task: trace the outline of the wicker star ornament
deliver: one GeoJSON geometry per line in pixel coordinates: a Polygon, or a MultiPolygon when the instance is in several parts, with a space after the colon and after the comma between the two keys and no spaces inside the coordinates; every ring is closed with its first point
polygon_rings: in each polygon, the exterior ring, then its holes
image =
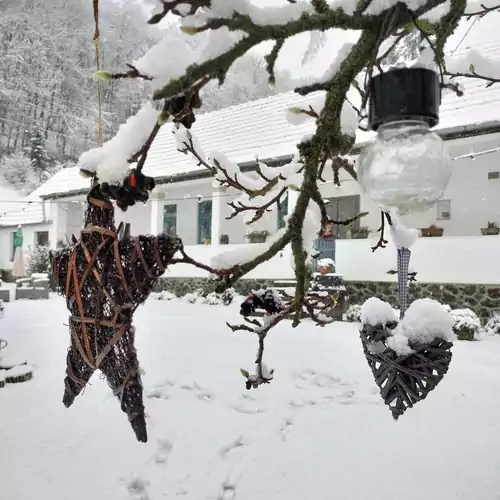
{"type": "Polygon", "coordinates": [[[52,253],[53,274],[59,290],[65,297],[70,314],[69,323],[71,342],[67,355],[67,363],[63,403],[67,407],[72,405],[76,397],[84,388],[95,371],[100,370],[120,402],[122,411],[126,413],[138,441],[147,442],[147,436],[143,399],[143,391],[137,355],[134,344],[135,330],[132,324],[134,311],[146,300],[156,282],[181,246],[180,239],[163,234],[157,236],[119,237],[119,233],[114,224],[114,209],[110,199],[97,185],[88,195],[84,227],[78,240],[74,238],[72,244],[52,253]]]}

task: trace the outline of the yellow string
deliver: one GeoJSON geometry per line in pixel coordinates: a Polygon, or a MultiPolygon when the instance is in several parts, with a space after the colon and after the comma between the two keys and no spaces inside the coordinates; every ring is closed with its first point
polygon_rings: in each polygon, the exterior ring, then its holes
{"type": "MultiPolygon", "coordinates": [[[[95,58],[97,71],[101,71],[100,56],[100,43],[99,20],[99,0],[93,0],[93,11],[95,27],[94,35],[93,39],[95,48],[95,58]]],[[[98,145],[101,146],[103,145],[103,138],[102,115],[102,91],[101,82],[97,79],[98,103],[98,145]]]]}

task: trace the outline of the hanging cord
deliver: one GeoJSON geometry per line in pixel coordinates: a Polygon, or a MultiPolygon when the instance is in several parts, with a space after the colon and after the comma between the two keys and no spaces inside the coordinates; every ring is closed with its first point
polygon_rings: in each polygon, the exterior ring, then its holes
{"type": "Polygon", "coordinates": [[[409,306],[408,280],[409,268],[409,264],[411,255],[411,251],[405,247],[397,249],[398,255],[397,269],[398,275],[398,290],[400,310],[400,320],[404,318],[405,313],[409,306]]]}
{"type": "MultiPolygon", "coordinates": [[[[100,56],[100,50],[101,52],[100,43],[99,18],[99,0],[93,0],[93,11],[95,27],[94,32],[93,40],[95,49],[95,55],[96,67],[97,71],[101,71],[100,56]]],[[[98,144],[100,148],[103,143],[102,116],[102,88],[100,80],[97,80],[98,100],[98,144]]]]}

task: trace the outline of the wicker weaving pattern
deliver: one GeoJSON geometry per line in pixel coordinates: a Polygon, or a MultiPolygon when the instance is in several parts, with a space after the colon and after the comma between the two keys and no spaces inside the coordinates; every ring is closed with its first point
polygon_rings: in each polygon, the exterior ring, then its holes
{"type": "Polygon", "coordinates": [[[374,376],[375,382],[380,389],[380,393],[385,403],[390,409],[396,421],[407,409],[412,407],[418,402],[426,398],[429,393],[434,390],[447,372],[452,358],[451,348],[453,343],[440,339],[424,344],[409,344],[415,353],[407,355],[399,355],[387,346],[387,339],[391,334],[390,330],[396,326],[396,322],[386,325],[373,325],[364,324],[360,332],[361,339],[365,356],[374,376]]]}
{"type": "Polygon", "coordinates": [[[63,402],[66,407],[70,406],[85,387],[95,370],[101,370],[121,404],[122,411],[126,413],[138,440],[146,443],[147,437],[143,400],[143,392],[136,350],[134,344],[135,330],[132,324],[133,314],[137,307],[146,300],[156,281],[162,274],[180,246],[180,240],[166,235],[133,237],[127,236],[120,240],[114,224],[114,205],[96,188],[89,194],[84,226],[79,240],[74,239],[72,244],[52,254],[53,273],[60,293],[65,296],[70,313],[69,324],[71,343],[67,356],[67,364],[63,402]]]}

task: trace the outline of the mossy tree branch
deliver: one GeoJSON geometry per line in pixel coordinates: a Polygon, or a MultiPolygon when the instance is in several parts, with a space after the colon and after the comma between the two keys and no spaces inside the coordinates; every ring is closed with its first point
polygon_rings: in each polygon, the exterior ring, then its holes
{"type": "MultiPolygon", "coordinates": [[[[307,287],[310,276],[306,263],[308,255],[304,247],[303,230],[308,210],[311,205],[318,205],[324,223],[326,210],[318,188],[326,160],[333,160],[349,153],[354,145],[354,137],[342,133],[340,118],[346,95],[352,85],[358,87],[365,104],[368,98],[368,89],[373,68],[377,67],[407,31],[409,22],[416,25],[418,18],[432,9],[442,4],[446,0],[429,0],[413,11],[409,11],[403,1],[378,14],[367,14],[372,0],[359,0],[353,15],[348,15],[341,9],[331,9],[324,0],[311,0],[311,9],[296,19],[283,24],[258,25],[246,12],[236,12],[225,18],[210,17],[211,0],[170,0],[163,2],[163,11],[157,14],[149,22],[155,24],[170,12],[181,15],[178,8],[181,3],[189,5],[189,9],[183,8],[184,17],[200,13],[204,19],[203,24],[184,28],[185,33],[194,33],[223,28],[244,33],[243,37],[225,52],[212,59],[191,65],[181,77],[172,79],[154,93],[153,100],[168,99],[189,94],[194,87],[198,90],[212,79],[218,79],[221,83],[232,64],[251,49],[265,41],[274,41],[273,47],[266,58],[267,67],[271,84],[274,78],[274,67],[282,47],[287,39],[301,33],[314,30],[324,31],[334,28],[348,30],[361,30],[361,36],[341,64],[339,69],[330,79],[296,89],[297,93],[304,95],[319,90],[326,91],[324,108],[314,116],[317,127],[314,135],[297,146],[304,166],[302,170],[303,178],[295,207],[288,220],[286,230],[260,255],[245,263],[219,273],[219,291],[227,288],[250,271],[271,258],[290,244],[294,259],[296,279],[296,293],[290,311],[295,313],[294,325],[298,324],[304,306],[307,287]],[[396,36],[395,42],[380,56],[381,43],[391,36],[396,36]],[[360,88],[355,79],[363,70],[367,76],[364,88],[360,88]]],[[[434,48],[438,60],[444,67],[444,48],[446,40],[453,32],[465,12],[466,0],[451,0],[450,10],[436,26],[434,48]]],[[[130,71],[117,75],[129,78],[148,78],[130,66],[130,71]]],[[[265,193],[276,187],[282,195],[281,187],[277,181],[269,180],[265,193]]],[[[391,223],[386,214],[382,213],[381,246],[385,243],[383,232],[385,221],[391,223]]],[[[356,170],[350,165],[341,164],[343,168],[356,180],[356,170]]],[[[239,189],[237,185],[231,184],[235,179],[226,174],[225,183],[239,189]]],[[[222,171],[221,166],[207,167],[213,174],[222,171]]],[[[193,264],[192,259],[184,255],[180,262],[193,264]]]]}

